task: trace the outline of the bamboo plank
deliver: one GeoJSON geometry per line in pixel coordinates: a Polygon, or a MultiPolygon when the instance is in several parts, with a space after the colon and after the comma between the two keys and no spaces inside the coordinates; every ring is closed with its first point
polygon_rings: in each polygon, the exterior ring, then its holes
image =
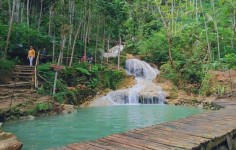
{"type": "Polygon", "coordinates": [[[143,147],[151,149],[171,149],[172,147],[158,143],[154,142],[151,142],[146,140],[138,139],[128,136],[125,134],[121,134],[117,135],[113,135],[112,137],[115,137],[120,138],[124,140],[131,141],[131,142],[136,144],[137,145],[143,146],[143,147]]]}
{"type": "Polygon", "coordinates": [[[209,140],[210,139],[202,138],[198,137],[185,134],[184,132],[180,133],[178,133],[174,131],[167,131],[163,132],[163,130],[154,129],[152,130],[146,130],[145,133],[142,134],[150,134],[161,135],[161,134],[166,136],[170,136],[172,138],[178,139],[182,141],[185,141],[189,143],[196,144],[202,143],[209,140]]]}
{"type": "Polygon", "coordinates": [[[113,145],[118,148],[124,150],[140,150],[140,148],[133,147],[126,144],[120,143],[110,139],[104,138],[100,139],[98,141],[106,143],[113,145]]]}
{"type": "Polygon", "coordinates": [[[123,133],[127,136],[147,141],[157,143],[168,146],[169,147],[173,147],[175,149],[184,149],[182,148],[187,149],[185,148],[189,149],[193,147],[194,146],[193,144],[183,143],[179,143],[179,141],[177,141],[169,137],[167,137],[159,135],[150,135],[152,134],[147,135],[140,133],[138,133],[138,134],[134,132],[134,133],[129,132],[127,133],[123,133]]]}
{"type": "Polygon", "coordinates": [[[119,148],[114,145],[109,143],[103,142],[96,140],[97,141],[88,142],[88,144],[92,145],[106,149],[108,149],[111,150],[109,149],[115,150],[119,150],[122,148],[119,148]]]}
{"type": "Polygon", "coordinates": [[[76,144],[71,144],[66,147],[73,149],[71,150],[104,150],[104,149],[93,146],[86,143],[74,143],[76,144]]]}
{"type": "MultiPolygon", "coordinates": [[[[176,125],[176,128],[180,130],[183,130],[187,132],[196,133],[198,135],[200,135],[206,138],[213,138],[219,135],[219,133],[217,133],[212,129],[209,127],[205,127],[204,129],[197,126],[193,126],[187,125],[183,123],[177,122],[173,122],[172,126],[173,125],[176,125]]],[[[217,130],[220,132],[223,132],[219,130],[217,130]]]]}

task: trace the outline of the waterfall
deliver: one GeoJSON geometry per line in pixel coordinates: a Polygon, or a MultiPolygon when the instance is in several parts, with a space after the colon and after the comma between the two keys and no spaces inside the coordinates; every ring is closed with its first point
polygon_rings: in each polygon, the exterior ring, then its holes
{"type": "Polygon", "coordinates": [[[133,75],[137,78],[139,77],[146,80],[152,80],[156,77],[159,72],[158,70],[152,67],[147,63],[143,61],[136,59],[129,59],[127,60],[126,61],[126,68],[127,74],[132,75],[133,75]]]}
{"type": "Polygon", "coordinates": [[[126,59],[126,64],[125,68],[128,75],[132,75],[135,77],[136,83],[133,87],[126,89],[124,89],[113,91],[109,93],[105,96],[98,99],[91,103],[92,106],[102,105],[106,105],[127,104],[163,104],[165,100],[165,96],[163,91],[161,87],[152,82],[153,81],[159,73],[158,69],[151,67],[151,65],[143,61],[136,59],[128,59],[127,61],[126,59]]]}

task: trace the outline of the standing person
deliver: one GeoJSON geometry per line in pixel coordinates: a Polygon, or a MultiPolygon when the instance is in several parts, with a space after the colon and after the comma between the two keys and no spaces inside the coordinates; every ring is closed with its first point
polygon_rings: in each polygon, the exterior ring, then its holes
{"type": "Polygon", "coordinates": [[[88,62],[90,65],[93,61],[93,57],[92,56],[88,58],[88,62]]]}
{"type": "Polygon", "coordinates": [[[82,59],[81,57],[81,62],[85,62],[87,59],[86,55],[83,55],[82,59]]]}
{"type": "Polygon", "coordinates": [[[91,70],[93,59],[92,55],[91,57],[88,58],[89,68],[89,70],[91,70]]]}
{"type": "Polygon", "coordinates": [[[27,59],[29,59],[30,65],[31,66],[33,66],[33,60],[35,57],[35,51],[31,45],[30,48],[28,52],[28,56],[27,59]]]}
{"type": "Polygon", "coordinates": [[[46,48],[43,48],[42,52],[41,53],[41,57],[40,58],[42,63],[46,63],[46,58],[47,52],[46,48]]]}

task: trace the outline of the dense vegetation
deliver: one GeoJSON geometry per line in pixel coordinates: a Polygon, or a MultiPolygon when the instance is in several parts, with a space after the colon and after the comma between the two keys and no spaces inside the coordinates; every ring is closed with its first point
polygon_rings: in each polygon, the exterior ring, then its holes
{"type": "MultiPolygon", "coordinates": [[[[24,62],[28,46],[32,45],[38,50],[46,47],[52,56],[52,60],[56,61],[56,57],[63,55],[70,58],[66,60],[62,60],[61,64],[68,67],[61,73],[58,82],[68,86],[77,86],[80,82],[93,89],[103,87],[115,88],[115,84],[104,81],[105,87],[97,78],[102,79],[116,83],[117,72],[112,73],[115,77],[106,75],[111,74],[102,65],[103,61],[101,54],[111,47],[120,43],[120,40],[125,43],[125,52],[141,56],[145,60],[157,64],[164,73],[165,78],[172,80],[174,84],[183,89],[186,83],[195,84],[195,88],[193,92],[205,95],[207,89],[205,85],[209,77],[207,73],[209,69],[216,69],[225,70],[236,67],[236,0],[211,0],[207,1],[199,0],[138,0],[134,1],[128,0],[70,0],[66,1],[62,0],[16,0],[10,1],[4,0],[0,0],[0,55],[2,59],[15,59],[17,55],[20,63],[24,62]],[[91,70],[85,69],[84,64],[78,65],[72,58],[77,57],[81,57],[82,55],[93,56],[96,64],[91,70]],[[99,77],[102,73],[105,77],[99,77]]],[[[46,75],[53,77],[46,64],[40,67],[41,73],[46,76],[50,83],[53,80],[46,75]]],[[[57,95],[59,101],[64,97],[63,92],[63,85],[60,91],[57,95]]],[[[41,90],[42,94],[51,90],[45,91],[49,86],[41,90]]],[[[71,92],[69,96],[74,96],[71,92]]]]}
{"type": "MultiPolygon", "coordinates": [[[[99,64],[90,66],[91,65],[85,62],[83,63],[76,63],[71,68],[67,67],[61,71],[59,75],[59,79],[57,82],[57,87],[55,97],[55,101],[62,103],[67,103],[77,105],[82,103],[96,95],[100,90],[108,88],[113,90],[116,89],[121,80],[125,78],[125,72],[117,70],[112,70],[99,64]]],[[[38,90],[39,94],[51,95],[53,86],[54,78],[54,72],[51,68],[49,63],[39,66],[38,71],[40,75],[40,79],[42,84],[38,90]]]]}

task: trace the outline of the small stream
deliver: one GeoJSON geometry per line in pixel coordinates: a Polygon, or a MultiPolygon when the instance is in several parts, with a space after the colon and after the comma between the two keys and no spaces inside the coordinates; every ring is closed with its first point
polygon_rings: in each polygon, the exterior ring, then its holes
{"type": "Polygon", "coordinates": [[[64,146],[71,143],[84,141],[97,139],[106,136],[116,133],[124,132],[133,129],[140,128],[162,123],[164,122],[171,121],[189,116],[200,113],[204,110],[200,109],[181,106],[159,105],[140,105],[118,105],[106,107],[98,107],[82,108],[78,109],[76,113],[71,114],[54,116],[41,118],[37,118],[36,120],[26,121],[21,121],[3,124],[3,131],[10,132],[14,133],[19,139],[23,144],[23,150],[37,150],[60,147],[64,146]]]}

